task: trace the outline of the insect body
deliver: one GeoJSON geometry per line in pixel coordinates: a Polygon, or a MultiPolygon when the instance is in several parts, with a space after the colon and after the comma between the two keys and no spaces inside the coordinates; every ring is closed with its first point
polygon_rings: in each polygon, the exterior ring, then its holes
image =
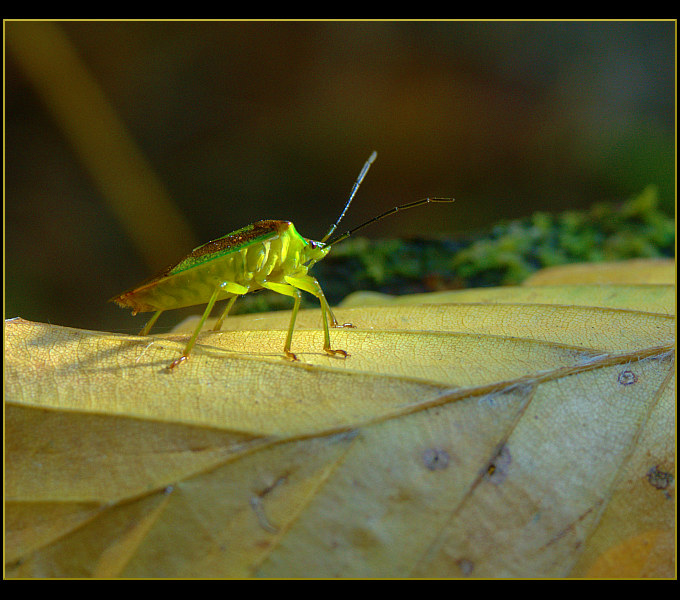
{"type": "Polygon", "coordinates": [[[213,330],[219,330],[238,296],[260,289],[268,289],[295,299],[283,352],[288,359],[298,360],[291,350],[293,330],[304,290],[320,300],[324,333],[324,352],[334,356],[349,356],[344,350],[331,348],[329,326],[341,327],[334,315],[317,280],[308,273],[309,269],[328,254],[333,244],[345,239],[358,230],[395,212],[431,202],[452,202],[454,199],[428,198],[394,208],[341,235],[331,242],[326,242],[337,228],[367,171],[377,155],[374,151],[362,169],[341,215],[320,242],[301,237],[291,222],[274,220],[259,221],[196,248],[187,256],[155,277],[110,300],[122,307],[132,308],[133,314],[154,311],[153,315],[139,335],[147,335],[162,311],[208,303],[206,308],[182,355],[170,365],[171,369],[187,360],[200,332],[216,301],[229,299],[213,330]]]}

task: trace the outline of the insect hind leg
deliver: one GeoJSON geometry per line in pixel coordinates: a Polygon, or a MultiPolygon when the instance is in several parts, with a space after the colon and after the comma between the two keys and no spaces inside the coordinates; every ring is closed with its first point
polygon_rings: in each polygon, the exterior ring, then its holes
{"type": "Polygon", "coordinates": [[[221,328],[224,320],[228,315],[230,311],[238,296],[236,295],[229,299],[225,308],[216,322],[213,328],[214,331],[219,331],[221,328]]]}
{"type": "Polygon", "coordinates": [[[187,360],[191,351],[197,340],[198,336],[214,305],[220,292],[220,288],[216,288],[212,295],[200,320],[184,350],[182,356],[169,365],[168,369],[171,370],[173,369],[187,360]]]}
{"type": "Polygon", "coordinates": [[[157,310],[154,314],[146,324],[139,334],[141,336],[146,336],[157,320],[161,314],[165,310],[157,310]]]}
{"type": "Polygon", "coordinates": [[[232,282],[227,281],[220,284],[220,289],[224,292],[229,293],[234,295],[229,299],[225,308],[213,327],[214,332],[221,329],[223,322],[229,313],[236,299],[240,295],[244,295],[248,293],[250,287],[248,287],[232,282]]]}

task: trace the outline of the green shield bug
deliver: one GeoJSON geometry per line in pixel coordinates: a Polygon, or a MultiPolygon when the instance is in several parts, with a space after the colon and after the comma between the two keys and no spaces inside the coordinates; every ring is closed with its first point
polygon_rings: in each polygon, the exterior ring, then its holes
{"type": "Polygon", "coordinates": [[[366,162],[353,186],[349,197],[339,217],[320,242],[302,237],[291,222],[276,220],[262,220],[195,248],[189,255],[152,278],[109,300],[123,307],[132,309],[134,315],[140,312],[155,312],[139,335],[146,335],[163,311],[207,303],[207,307],[180,357],[168,367],[172,369],[187,360],[200,332],[216,301],[227,299],[227,305],[213,328],[218,331],[238,296],[261,289],[267,289],[295,298],[283,351],[287,359],[298,360],[291,348],[294,325],[304,290],[320,300],[324,334],[324,351],[333,356],[348,357],[347,351],[331,348],[329,325],[335,327],[352,326],[339,324],[332,311],[317,280],[307,273],[311,267],[326,256],[333,245],[347,238],[360,229],[398,211],[412,208],[431,202],[454,202],[452,198],[427,198],[392,208],[328,242],[345,214],[370,166],[378,156],[374,151],[366,162]]]}

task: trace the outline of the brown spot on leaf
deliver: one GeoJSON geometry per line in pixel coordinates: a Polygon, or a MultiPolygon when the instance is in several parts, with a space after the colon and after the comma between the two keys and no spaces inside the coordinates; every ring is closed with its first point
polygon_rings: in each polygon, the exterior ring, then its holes
{"type": "Polygon", "coordinates": [[[448,452],[440,448],[428,448],[423,452],[422,457],[423,462],[426,468],[432,471],[436,471],[445,469],[449,466],[450,458],[448,452]]]}
{"type": "Polygon", "coordinates": [[[461,559],[456,562],[462,573],[462,575],[467,577],[471,575],[474,569],[474,562],[468,559],[461,559]]]}
{"type": "Polygon", "coordinates": [[[629,370],[625,370],[620,372],[618,376],[618,383],[625,386],[635,384],[638,378],[633,371],[629,370]]]}
{"type": "Polygon", "coordinates": [[[487,480],[497,485],[502,483],[507,476],[508,471],[512,458],[509,450],[507,446],[503,445],[498,451],[496,455],[489,461],[484,476],[487,480]]]}
{"type": "Polygon", "coordinates": [[[657,489],[661,490],[665,490],[673,483],[673,476],[668,472],[660,470],[658,464],[649,470],[646,476],[650,484],[657,489]]]}

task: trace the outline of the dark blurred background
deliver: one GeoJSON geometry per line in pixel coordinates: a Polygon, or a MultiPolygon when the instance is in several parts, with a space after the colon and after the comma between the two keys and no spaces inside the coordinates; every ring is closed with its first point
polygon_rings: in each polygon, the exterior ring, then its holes
{"type": "Polygon", "coordinates": [[[430,196],[455,196],[456,204],[424,207],[386,220],[361,233],[370,237],[460,233],[483,229],[498,220],[525,216],[534,212],[587,208],[597,201],[623,201],[655,183],[664,209],[674,214],[675,164],[675,21],[632,22],[6,22],[5,121],[5,316],[91,329],[136,332],[145,322],[105,301],[180,258],[195,246],[260,219],[290,219],[303,236],[319,240],[336,218],[365,159],[374,148],[379,154],[340,230],[347,229],[395,205],[430,196]]]}

